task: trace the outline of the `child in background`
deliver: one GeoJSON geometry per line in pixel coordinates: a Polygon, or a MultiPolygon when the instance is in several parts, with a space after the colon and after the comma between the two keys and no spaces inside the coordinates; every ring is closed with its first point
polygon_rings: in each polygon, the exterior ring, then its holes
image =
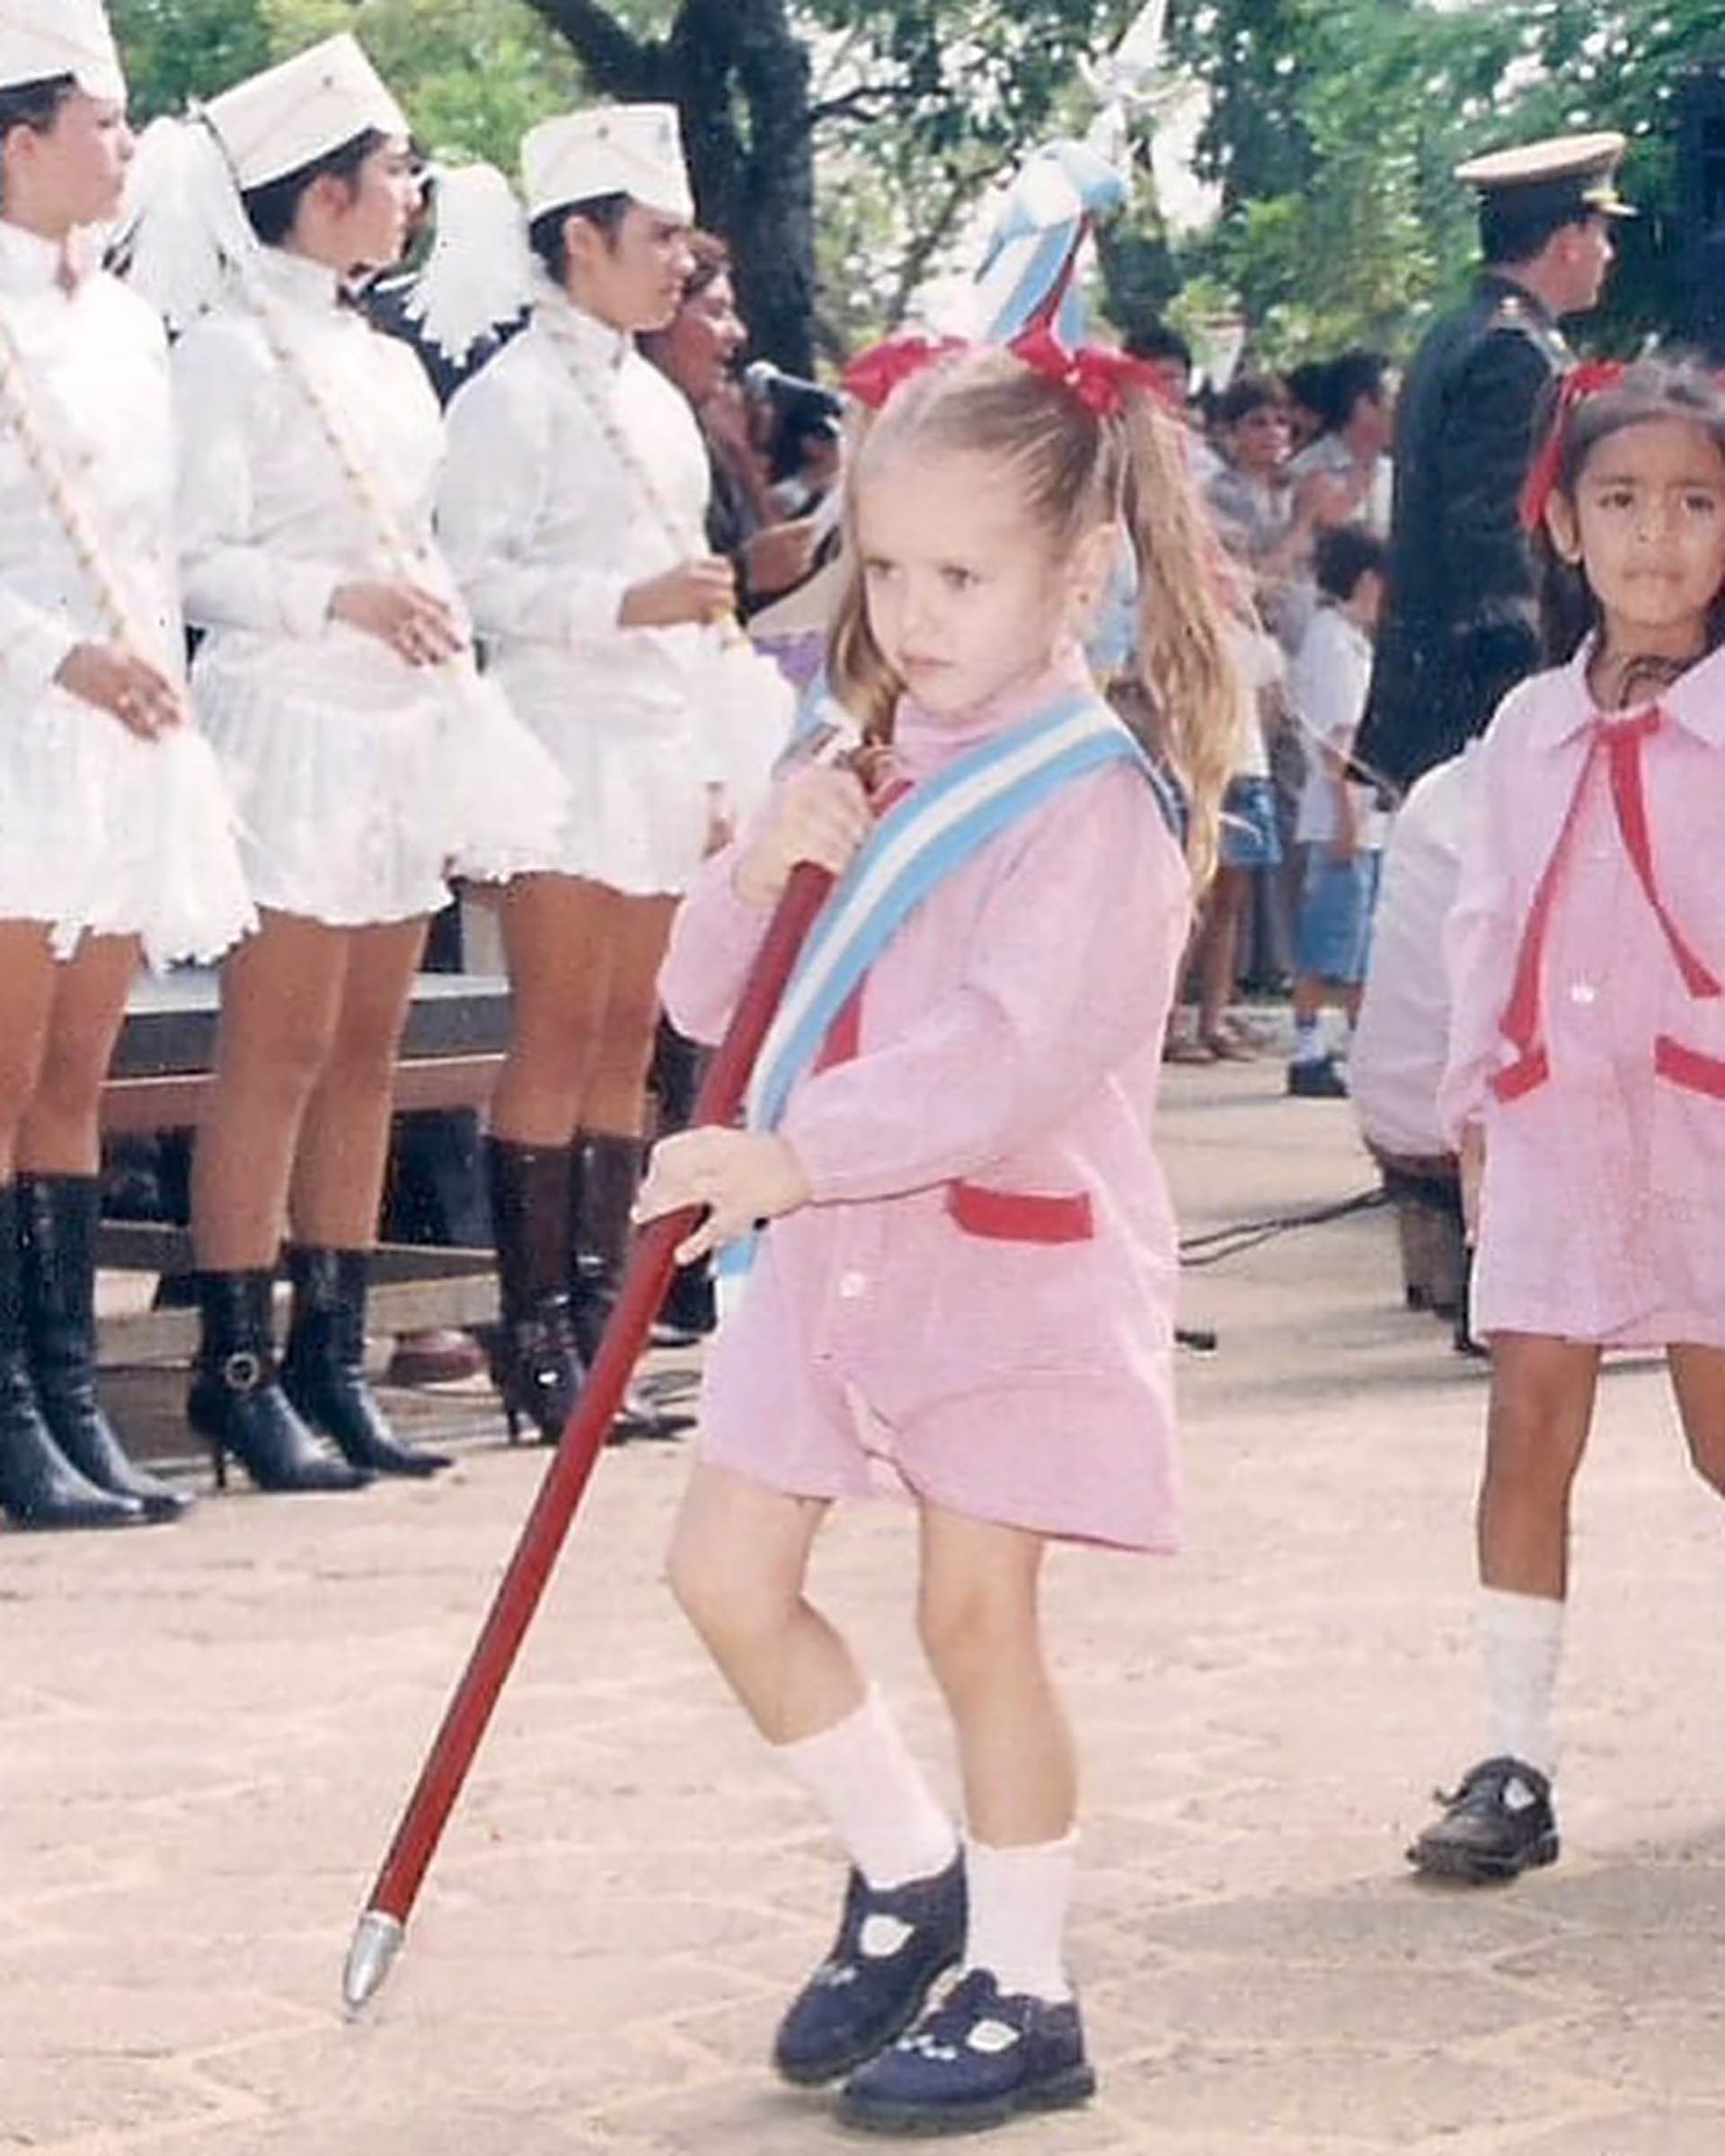
{"type": "MultiPolygon", "coordinates": [[[[848,772],[806,767],[783,783],[754,829],[707,867],[678,918],[662,983],[675,1020],[699,1038],[717,1035],[794,862],[854,868],[788,991],[781,1017],[827,985],[783,1073],[783,1114],[760,1100],[749,1129],[692,1131],[657,1148],[640,1214],[708,1207],[686,1258],[766,1222],[744,1298],[711,1350],[697,1462],[670,1551],[671,1586],[760,1730],[825,1809],[853,1863],[836,1941],[781,2023],[774,2063],[792,2082],[845,2081],[840,2116],[876,2131],[955,2132],[1086,2099],[1094,2085],[1063,1948],[1076,1848],[1075,1757],[1041,1643],[1038,1581],[1051,1539],[1162,1551],[1173,1541],[1172,1334],[1177,1266],[1172,1216],[1150,1141],[1159,1047],[1189,921],[1190,873],[1148,764],[1091,682],[1077,644],[1129,518],[1141,572],[1140,673],[1161,710],[1190,802],[1190,851],[1200,877],[1212,856],[1234,707],[1222,616],[1181,435],[1130,359],[1062,350],[1044,335],[1017,349],[937,358],[889,394],[850,479],[851,582],[834,630],[830,676],[908,789],[871,835],[863,790],[848,772]],[[955,1724],[967,1816],[964,1842],[838,1631],[805,1597],[808,1560],[828,1505],[887,1481],[920,1509],[920,1633],[955,1724]],[[919,847],[901,907],[869,911],[880,879],[919,847]],[[934,1979],[962,1959],[961,1981],[929,2006],[934,1979]]],[[[867,370],[880,391],[916,353],[867,370]]]]}
{"type": "Polygon", "coordinates": [[[1489,1750],[1408,1852],[1420,1870],[1474,1883],[1505,1879],[1557,1857],[1552,1717],[1568,1581],[1570,1493],[1588,1436],[1603,1349],[1664,1347],[1691,1457],[1704,1481],[1725,1493],[1725,888],[1717,865],[1725,777],[1725,393],[1698,369],[1647,362],[1579,368],[1563,381],[1549,445],[1529,477],[1526,509],[1541,526],[1547,648],[1557,666],[1510,693],[1479,751],[1474,817],[1446,939],[1455,996],[1440,1109],[1475,1199],[1474,1330],[1491,1342],[1491,1393],[1477,1524],[1489,1750]]]}
{"type": "Polygon", "coordinates": [[[1327,1002],[1340,1005],[1351,1030],[1365,976],[1383,835],[1372,787],[1349,782],[1349,760],[1369,688],[1373,635],[1384,593],[1386,551],[1381,542],[1358,526],[1344,526],[1320,535],[1314,562],[1320,603],[1289,672],[1289,696],[1304,737],[1305,767],[1295,836],[1305,853],[1294,995],[1295,1038],[1286,1086],[1289,1094],[1307,1098],[1344,1098],[1349,1086],[1322,1035],[1322,1012],[1327,1002]]]}

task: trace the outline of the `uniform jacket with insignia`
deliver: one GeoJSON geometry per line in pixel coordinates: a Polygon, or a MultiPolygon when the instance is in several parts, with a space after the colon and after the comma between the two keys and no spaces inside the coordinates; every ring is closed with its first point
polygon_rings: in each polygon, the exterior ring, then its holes
{"type": "Polygon", "coordinates": [[[1468,303],[1434,324],[1415,356],[1400,399],[1396,429],[1389,596],[1379,635],[1370,699],[1357,747],[1363,761],[1402,787],[1455,753],[1485,725],[1504,693],[1541,664],[1531,556],[1518,521],[1518,499],[1531,456],[1535,409],[1544,385],[1573,358],[1552,318],[1533,295],[1507,278],[1482,276],[1468,303]]]}

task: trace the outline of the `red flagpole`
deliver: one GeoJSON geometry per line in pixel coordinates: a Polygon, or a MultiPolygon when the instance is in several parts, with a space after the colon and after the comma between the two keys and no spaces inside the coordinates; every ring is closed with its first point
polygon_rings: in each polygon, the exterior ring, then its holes
{"type": "MultiPolygon", "coordinates": [[[[676,1248],[701,1217],[697,1208],[687,1208],[653,1222],[640,1233],[604,1337],[460,1681],[450,1701],[357,1927],[344,1971],[343,1995],[349,2012],[358,2012],[381,1985],[398,1950],[427,1870],[552,1572],[674,1269],[676,1248]]],[[[832,885],[827,871],[805,862],[796,868],[771,920],[723,1040],[715,1053],[693,1112],[694,1125],[730,1124],[741,1107],[749,1075],[798,953],[832,885]]]]}

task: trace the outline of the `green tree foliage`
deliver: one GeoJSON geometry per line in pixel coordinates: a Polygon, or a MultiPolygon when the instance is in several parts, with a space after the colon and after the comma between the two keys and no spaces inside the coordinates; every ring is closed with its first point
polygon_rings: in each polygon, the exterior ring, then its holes
{"type": "Polygon", "coordinates": [[[1674,236],[1674,100],[1685,70],[1725,54],[1725,31],[1717,5],[1641,0],[1606,8],[1569,0],[1500,0],[1438,8],[1426,0],[1177,0],[1173,34],[1178,57],[1208,86],[1214,102],[1199,150],[1202,169],[1224,187],[1224,213],[1216,230],[1184,253],[1183,271],[1237,293],[1261,356],[1274,362],[1359,340],[1405,351],[1431,312],[1463,284],[1475,248],[1471,203],[1449,175],[1463,156],[1550,132],[1614,126],[1632,136],[1623,187],[1647,213],[1623,234],[1625,260],[1589,332],[1595,340],[1625,347],[1683,317],[1680,269],[1674,236]]]}
{"type": "Polygon", "coordinates": [[[520,136],[536,119],[584,100],[582,70],[572,54],[522,0],[111,0],[112,18],[128,63],[137,115],[143,119],[182,109],[189,95],[207,96],[332,32],[349,29],[360,37],[402,99],[421,140],[437,155],[458,158],[484,157],[513,171],[520,136]]]}

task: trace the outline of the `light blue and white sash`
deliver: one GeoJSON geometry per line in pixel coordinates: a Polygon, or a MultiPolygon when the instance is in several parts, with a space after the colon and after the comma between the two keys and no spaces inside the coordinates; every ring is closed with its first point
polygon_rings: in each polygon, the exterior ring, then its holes
{"type": "MultiPolygon", "coordinates": [[[[906,920],[938,885],[1009,826],[1031,813],[1077,777],[1117,760],[1135,764],[1151,784],[1171,830],[1179,833],[1180,814],[1166,782],[1119,719],[1092,690],[1078,692],[968,751],[940,774],[918,785],[881,817],[826,904],[799,958],[758,1056],[745,1101],[745,1124],[753,1130],[776,1128],[797,1082],[812,1067],[837,1016],[906,920]]],[[[743,1237],[723,1252],[721,1268],[729,1274],[745,1271],[752,1261],[754,1237],[743,1237]]]]}

